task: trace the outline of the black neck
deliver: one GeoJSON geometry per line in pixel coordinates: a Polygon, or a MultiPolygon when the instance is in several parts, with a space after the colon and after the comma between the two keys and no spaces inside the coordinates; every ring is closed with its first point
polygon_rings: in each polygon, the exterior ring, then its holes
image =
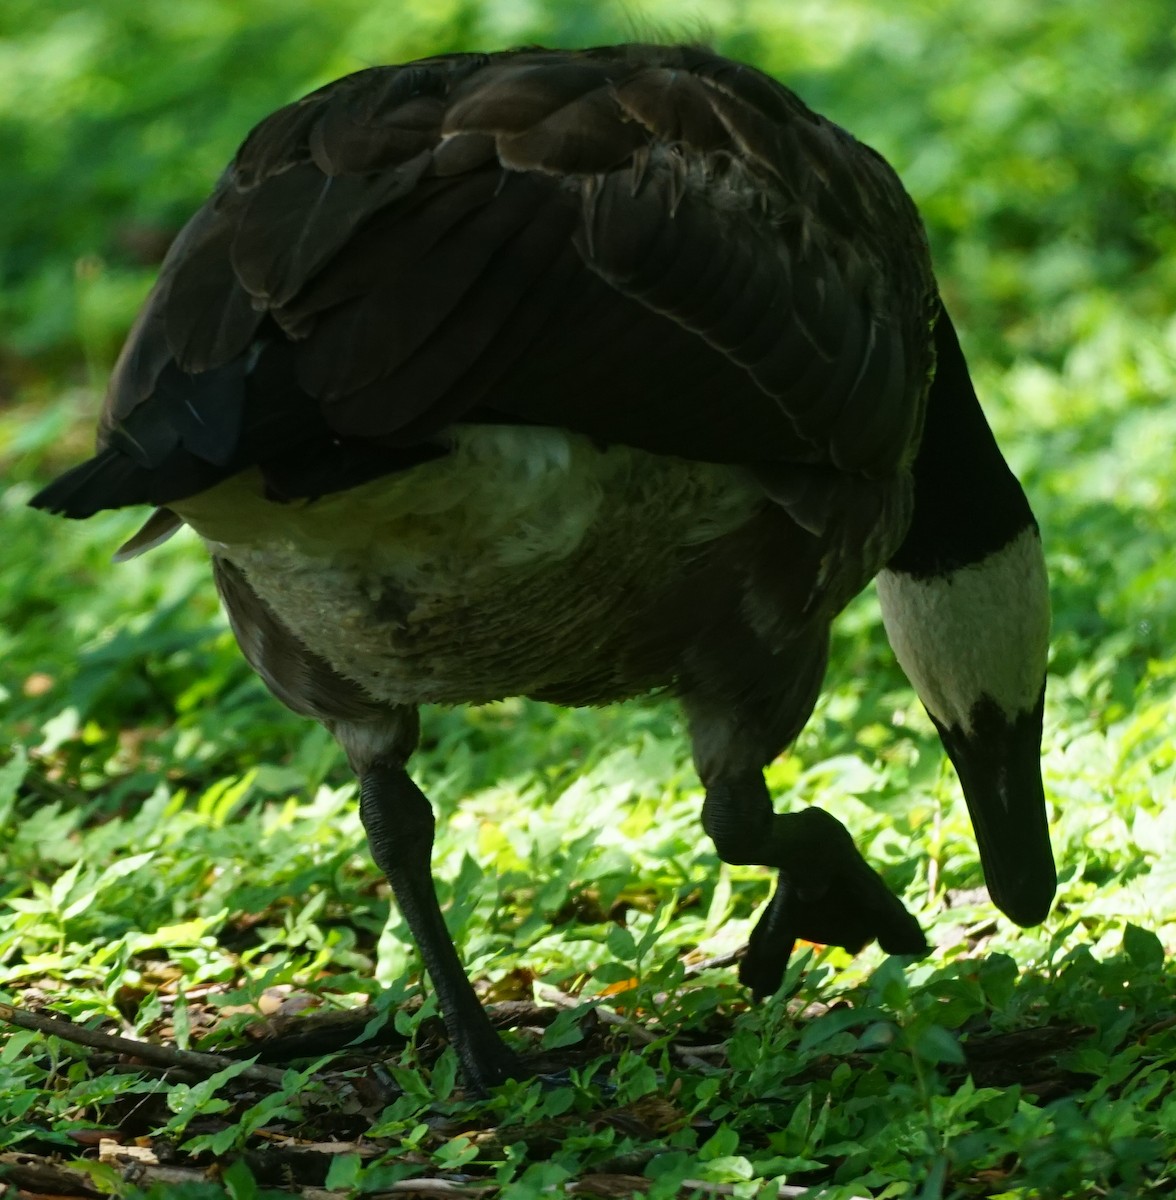
{"type": "Polygon", "coordinates": [[[914,466],[914,515],[905,540],[887,567],[920,578],[939,576],[984,559],[1036,523],[1024,492],[1004,460],[981,410],[955,330],[945,310],[941,310],[935,331],[937,366],[930,392],[922,440],[914,466]]]}

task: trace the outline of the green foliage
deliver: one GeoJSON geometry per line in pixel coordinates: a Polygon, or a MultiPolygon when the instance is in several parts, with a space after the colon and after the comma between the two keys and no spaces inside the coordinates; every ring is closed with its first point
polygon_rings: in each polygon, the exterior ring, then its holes
{"type": "MultiPolygon", "coordinates": [[[[253,1056],[252,1033],[279,1003],[347,1011],[384,984],[368,1028],[401,1039],[380,1068],[359,1057],[299,1063],[278,1085],[247,1083],[234,1066],[212,1078],[165,1076],[19,1029],[0,1048],[0,1149],[79,1158],[96,1186],[121,1196],[276,1196],[286,1176],[263,1152],[279,1136],[338,1145],[315,1178],[340,1194],[365,1195],[406,1179],[438,1175],[537,1197],[589,1176],[641,1177],[651,1197],[675,1196],[692,1181],[752,1196],[783,1181],[833,1197],[1129,1197],[1176,1192],[1176,749],[1176,232],[1176,33],[1168,0],[896,4],[727,2],[708,9],[720,47],[763,64],[898,165],[926,216],[940,272],[993,423],[1030,492],[1048,545],[1055,612],[1044,765],[1061,883],[1056,911],[1040,930],[1013,931],[984,899],[974,840],[935,736],[887,651],[872,595],[859,599],[837,625],[826,695],[794,750],[768,772],[780,808],[821,801],[923,920],[936,952],[920,965],[819,949],[797,956],[779,997],[752,1008],[729,970],[694,966],[741,945],[769,891],[766,872],[721,866],[698,830],[699,793],[676,712],[659,704],[565,713],[519,702],[427,715],[417,774],[441,814],[435,863],[441,900],[464,959],[495,1000],[569,993],[585,1002],[515,1040],[567,1066],[567,1078],[509,1084],[486,1102],[465,1097],[404,927],[365,852],[350,777],[327,735],[282,711],[243,664],[217,609],[200,551],[183,537],[118,568],[107,560],[138,518],[114,513],[66,528],[24,507],[38,480],[84,455],[99,385],[169,236],[198,202],[254,119],[329,78],[375,61],[528,41],[586,44],[633,36],[622,10],[541,0],[408,0],[395,4],[188,0],[163,6],[10,2],[0,11],[0,350],[3,565],[0,577],[0,811],[0,1003],[25,1002],[106,1031],[253,1056]],[[116,1128],[224,1168],[220,1182],[134,1186],[82,1148],[85,1133],[116,1128]]],[[[644,11],[672,25],[677,9],[667,0],[644,11]]]]}

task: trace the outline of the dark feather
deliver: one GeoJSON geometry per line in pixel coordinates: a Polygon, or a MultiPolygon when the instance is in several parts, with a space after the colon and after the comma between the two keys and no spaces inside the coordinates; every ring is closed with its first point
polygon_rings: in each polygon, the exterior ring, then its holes
{"type": "Polygon", "coordinates": [[[502,136],[523,134],[573,103],[610,86],[610,73],[605,65],[564,55],[525,54],[516,58],[502,59],[470,77],[453,91],[440,130],[442,134],[476,131],[502,136]]]}
{"type": "MultiPolygon", "coordinates": [[[[582,52],[525,51],[495,56],[460,55],[359,72],[277,112],[252,132],[212,198],[178,240],[114,378],[101,437],[147,470],[197,482],[266,460],[275,494],[310,493],[354,462],[357,479],[404,467],[403,451],[463,420],[553,425],[662,454],[786,468],[789,463],[885,477],[909,461],[922,420],[931,351],[900,332],[927,319],[934,290],[914,209],[885,163],[768,78],[697,47],[618,47],[582,52]],[[218,381],[231,362],[240,377],[232,387],[218,381]],[[296,470],[281,472],[274,446],[296,470]]],[[[86,486],[88,503],[96,503],[106,460],[86,486]]],[[[128,479],[112,475],[112,495],[127,496],[128,479]]]]}

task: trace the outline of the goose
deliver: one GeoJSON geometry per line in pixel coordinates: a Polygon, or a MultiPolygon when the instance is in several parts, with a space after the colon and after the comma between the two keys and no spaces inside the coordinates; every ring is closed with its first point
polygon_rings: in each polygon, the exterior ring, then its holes
{"type": "Polygon", "coordinates": [[[423,704],[479,704],[518,694],[561,705],[595,705],[662,691],[682,706],[704,795],[700,821],[722,861],[776,868],[776,889],[752,933],[739,977],[759,997],[777,990],[798,937],[857,950],[875,938],[889,954],[925,954],[923,930],[825,811],[775,812],[763,771],[808,721],[824,679],[831,621],[875,576],[888,639],[959,773],[992,902],[1021,926],[1044,920],[1056,887],[1039,761],[1050,606],[1040,533],[1023,490],[996,446],[937,287],[919,214],[888,163],[765,74],[699,45],[626,45],[451,54],[351,74],[268,116],[250,133],[210,196],[177,237],[113,371],[94,456],[46,486],[33,505],[72,518],[138,504],[155,510],[115,558],[143,553],[188,524],[207,546],[216,585],[243,655],[280,702],[329,728],[355,771],[367,840],[416,941],[468,1083],[481,1092],[527,1070],[490,1025],[454,949],[431,879],[434,812],[408,771],[423,704]]]}

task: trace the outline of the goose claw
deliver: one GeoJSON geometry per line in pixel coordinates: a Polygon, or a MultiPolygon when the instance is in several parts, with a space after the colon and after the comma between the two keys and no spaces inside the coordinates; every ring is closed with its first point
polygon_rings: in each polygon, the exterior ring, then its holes
{"type": "Polygon", "coordinates": [[[758,1000],[778,990],[797,939],[842,946],[854,954],[875,939],[887,953],[923,956],[929,949],[920,926],[859,853],[845,828],[833,816],[813,807],[801,813],[783,816],[789,822],[787,862],[780,866],[776,891],[750,936],[747,954],[740,964],[739,978],[758,1000]]]}

